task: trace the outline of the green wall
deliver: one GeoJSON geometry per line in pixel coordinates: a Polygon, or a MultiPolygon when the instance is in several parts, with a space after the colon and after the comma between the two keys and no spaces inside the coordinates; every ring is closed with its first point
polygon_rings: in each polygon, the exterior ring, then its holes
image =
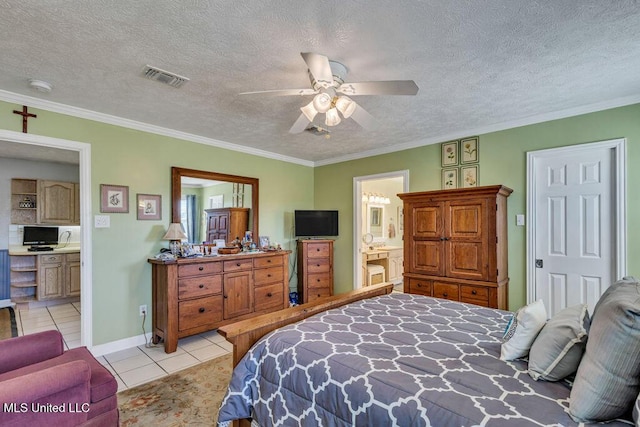
{"type": "MultiPolygon", "coordinates": [[[[313,207],[313,172],[312,168],[134,130],[37,109],[29,109],[39,117],[29,121],[29,133],[83,142],[91,144],[91,170],[92,216],[100,212],[100,184],[128,185],[130,212],[125,214],[110,214],[111,228],[92,229],[93,271],[93,344],[97,345],[142,334],[138,305],[145,304],[151,308],[151,269],[146,260],[168,244],[161,240],[170,222],[170,206],[171,166],[213,171],[259,178],[259,191],[260,233],[281,244],[286,249],[295,249],[295,242],[291,240],[291,213],[295,209],[309,209],[313,207]],[[135,201],[136,193],[162,194],[162,221],[140,221],[136,219],[135,201]]],[[[21,120],[11,112],[21,106],[0,101],[0,128],[18,132],[22,130],[21,120]]],[[[146,326],[147,333],[150,328],[149,320],[146,326]]]]}
{"type": "MultiPolygon", "coordinates": [[[[635,187],[640,181],[640,169],[633,166],[640,163],[640,104],[480,135],[479,152],[479,185],[503,184],[514,190],[508,201],[509,274],[510,278],[509,308],[514,310],[526,303],[526,228],[515,224],[515,214],[526,214],[526,153],[530,151],[619,138],[627,138],[627,268],[630,275],[640,275],[640,266],[633,261],[640,258],[640,217],[634,213],[640,211],[640,198],[635,187]]],[[[335,243],[335,293],[341,293],[352,289],[353,275],[353,177],[409,169],[410,192],[441,189],[440,145],[436,144],[383,155],[314,168],[315,182],[314,187],[315,209],[334,208],[340,210],[340,236],[335,243]]]]}

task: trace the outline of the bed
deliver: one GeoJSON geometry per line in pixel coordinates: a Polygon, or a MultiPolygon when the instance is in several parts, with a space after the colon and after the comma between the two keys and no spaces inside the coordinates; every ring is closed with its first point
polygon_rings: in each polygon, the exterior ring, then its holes
{"type": "MultiPolygon", "coordinates": [[[[385,290],[372,298],[359,299],[354,295],[346,305],[327,303],[329,310],[298,308],[297,312],[304,320],[284,326],[257,339],[265,330],[265,325],[233,325],[223,331],[239,346],[234,353],[236,363],[229,389],[220,409],[219,425],[228,425],[234,420],[250,418],[260,426],[286,425],[348,426],[352,425],[443,426],[507,425],[522,426],[566,426],[577,425],[566,412],[570,390],[568,383],[535,381],[528,375],[526,361],[503,362],[499,358],[502,335],[512,313],[463,303],[411,294],[387,293],[390,288],[378,287],[385,290]],[[242,348],[254,340],[258,341],[244,354],[242,348]]],[[[284,315],[274,323],[282,324],[288,316],[284,315]]],[[[607,425],[627,425],[621,421],[607,425]]]]}

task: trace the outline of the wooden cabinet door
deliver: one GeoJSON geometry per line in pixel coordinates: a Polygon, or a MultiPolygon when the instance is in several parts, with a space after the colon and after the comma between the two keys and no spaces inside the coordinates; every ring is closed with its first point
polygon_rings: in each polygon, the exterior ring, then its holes
{"type": "Polygon", "coordinates": [[[207,231],[206,242],[212,242],[218,239],[223,239],[226,243],[228,239],[229,215],[226,213],[219,212],[215,213],[209,213],[207,220],[207,231]]]}
{"type": "Polygon", "coordinates": [[[457,278],[484,280],[489,280],[488,259],[488,218],[487,211],[489,203],[487,199],[462,200],[447,202],[446,207],[445,238],[446,276],[457,278]]]}
{"type": "Polygon", "coordinates": [[[39,300],[45,300],[57,298],[62,298],[64,290],[63,284],[64,278],[64,273],[62,259],[62,255],[53,256],[43,255],[38,269],[38,283],[37,287],[39,300]]]}
{"type": "Polygon", "coordinates": [[[75,256],[71,257],[68,253],[67,258],[65,280],[65,296],[69,297],[74,296],[80,296],[81,292],[81,265],[79,260],[75,260],[75,256]]]}
{"type": "Polygon", "coordinates": [[[437,275],[445,275],[445,257],[443,241],[444,229],[443,203],[421,203],[412,205],[409,214],[413,232],[408,243],[410,248],[409,252],[410,254],[411,271],[422,274],[437,275]]]}
{"type": "Polygon", "coordinates": [[[73,205],[74,209],[74,214],[73,223],[79,225],[80,223],[80,187],[78,183],[74,183],[74,201],[73,205]]]}
{"type": "Polygon", "coordinates": [[[252,312],[254,307],[253,300],[253,284],[252,279],[253,273],[250,269],[249,271],[241,271],[224,274],[223,291],[223,303],[224,319],[229,319],[252,312]]]}
{"type": "Polygon", "coordinates": [[[40,223],[70,224],[74,223],[75,215],[75,191],[74,184],[69,182],[45,181],[39,181],[38,202],[37,208],[40,223]]]}

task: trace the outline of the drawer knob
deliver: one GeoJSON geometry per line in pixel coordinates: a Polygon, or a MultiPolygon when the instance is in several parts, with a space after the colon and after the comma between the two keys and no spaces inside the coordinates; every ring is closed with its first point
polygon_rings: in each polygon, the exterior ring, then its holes
{"type": "Polygon", "coordinates": [[[448,296],[448,293],[444,292],[446,293],[443,293],[443,296],[446,297],[448,296]]]}
{"type": "Polygon", "coordinates": [[[316,249],[318,253],[320,250],[319,248],[316,249]]]}
{"type": "Polygon", "coordinates": [[[422,285],[423,284],[419,283],[418,282],[417,287],[422,287],[422,285]]]}
{"type": "Polygon", "coordinates": [[[320,267],[320,264],[316,264],[317,267],[320,267]]]}
{"type": "Polygon", "coordinates": [[[272,297],[272,293],[268,292],[270,293],[267,293],[267,297],[272,297]]]}
{"type": "Polygon", "coordinates": [[[269,278],[273,276],[271,274],[267,274],[267,278],[268,276],[269,278]]]}
{"type": "Polygon", "coordinates": [[[477,291],[476,290],[472,290],[471,294],[472,292],[472,295],[476,295],[477,293],[477,291]]]}
{"type": "Polygon", "coordinates": [[[227,295],[223,295],[223,298],[226,299],[229,297],[227,295]]]}
{"type": "Polygon", "coordinates": [[[201,289],[205,288],[204,287],[204,284],[200,284],[199,287],[201,289]]]}
{"type": "Polygon", "coordinates": [[[321,280],[320,279],[316,279],[317,282],[319,283],[321,280]]]}
{"type": "Polygon", "coordinates": [[[242,265],[240,263],[236,263],[236,266],[239,267],[242,265]]]}
{"type": "Polygon", "coordinates": [[[202,267],[201,265],[198,269],[199,271],[203,271],[204,269],[203,265],[202,267]]]}
{"type": "Polygon", "coordinates": [[[202,308],[199,308],[199,313],[203,313],[205,312],[205,308],[204,307],[200,307],[202,308]]]}
{"type": "Polygon", "coordinates": [[[269,259],[268,258],[267,263],[271,263],[272,261],[273,260],[269,259]]]}

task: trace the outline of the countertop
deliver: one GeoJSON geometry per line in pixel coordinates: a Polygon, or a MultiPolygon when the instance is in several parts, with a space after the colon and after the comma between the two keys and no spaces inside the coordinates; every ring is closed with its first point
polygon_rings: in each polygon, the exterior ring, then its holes
{"type": "Polygon", "coordinates": [[[15,245],[9,247],[9,255],[19,256],[20,255],[38,255],[43,254],[66,253],[71,253],[80,252],[81,249],[79,244],[71,243],[65,246],[61,245],[56,246],[52,251],[28,251],[29,246],[15,245]]]}

